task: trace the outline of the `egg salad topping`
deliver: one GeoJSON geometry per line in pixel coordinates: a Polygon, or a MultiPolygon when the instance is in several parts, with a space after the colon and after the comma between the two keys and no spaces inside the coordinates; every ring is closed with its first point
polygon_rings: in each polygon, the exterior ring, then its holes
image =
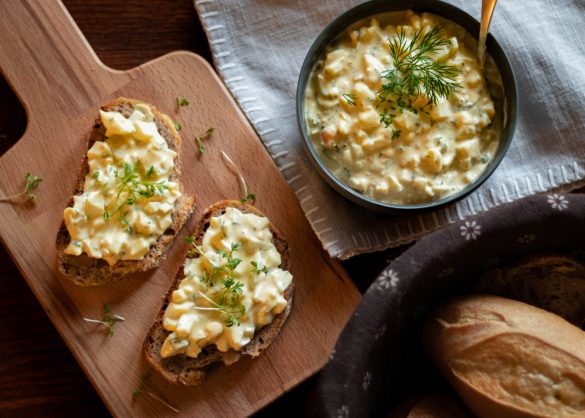
{"type": "Polygon", "coordinates": [[[399,204],[415,204],[439,199],[461,190],[484,172],[493,158],[498,147],[497,129],[492,125],[496,112],[482,69],[475,56],[474,42],[464,29],[450,22],[427,13],[420,15],[410,12],[392,16],[383,16],[352,27],[331,46],[322,60],[315,65],[305,96],[305,115],[309,132],[321,160],[337,178],[358,192],[381,201],[399,204]]]}
{"type": "Polygon", "coordinates": [[[85,178],[83,193],[75,196],[73,206],[65,209],[64,218],[71,240],[65,250],[66,254],[78,256],[85,252],[89,257],[105,259],[111,266],[119,260],[141,260],[167,228],[171,226],[175,203],[181,195],[177,182],[169,181],[175,166],[176,152],[170,149],[158,131],[151,109],[143,104],[137,104],[129,118],[118,112],[100,111],[101,122],[106,129],[106,139],[94,143],[88,151],[87,158],[89,170],[85,178]]]}
{"type": "Polygon", "coordinates": [[[190,357],[197,357],[204,346],[214,344],[219,351],[239,350],[251,341],[256,331],[269,323],[288,306],[284,294],[292,280],[292,275],[287,271],[280,269],[281,257],[273,243],[268,219],[254,214],[245,214],[236,208],[228,207],[223,215],[212,218],[200,246],[193,245],[198,257],[187,259],[184,265],[185,277],[173,293],[163,318],[163,327],[170,332],[161,349],[161,357],[167,357],[182,353],[190,357]]]}

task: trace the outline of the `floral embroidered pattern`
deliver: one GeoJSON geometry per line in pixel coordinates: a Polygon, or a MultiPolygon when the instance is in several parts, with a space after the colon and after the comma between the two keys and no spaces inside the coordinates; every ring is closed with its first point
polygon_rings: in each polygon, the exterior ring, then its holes
{"type": "Polygon", "coordinates": [[[336,418],[348,418],[349,416],[349,409],[347,405],[342,405],[336,412],[336,418]]]}
{"type": "Polygon", "coordinates": [[[392,287],[395,288],[399,280],[398,274],[391,269],[383,271],[378,278],[375,285],[377,289],[381,290],[387,290],[392,287]]]}
{"type": "Polygon", "coordinates": [[[377,329],[374,335],[374,340],[376,341],[378,340],[385,334],[386,330],[386,325],[384,324],[377,329]]]}
{"type": "Polygon", "coordinates": [[[547,200],[547,201],[551,206],[554,209],[561,211],[568,208],[569,202],[565,197],[565,196],[557,194],[551,194],[553,195],[548,195],[547,200]]]}
{"type": "Polygon", "coordinates": [[[370,385],[372,378],[372,377],[370,372],[366,372],[366,373],[363,379],[362,386],[363,390],[366,391],[370,385]]]}
{"type": "Polygon", "coordinates": [[[465,221],[465,224],[460,226],[461,235],[467,240],[476,240],[481,234],[481,226],[475,221],[465,221]]]}
{"type": "Polygon", "coordinates": [[[533,242],[536,238],[537,237],[533,234],[526,234],[517,238],[517,242],[523,244],[527,244],[533,242]]]}

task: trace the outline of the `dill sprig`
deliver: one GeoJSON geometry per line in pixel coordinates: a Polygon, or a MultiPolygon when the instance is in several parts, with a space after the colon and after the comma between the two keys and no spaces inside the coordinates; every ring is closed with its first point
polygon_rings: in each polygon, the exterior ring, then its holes
{"type": "Polygon", "coordinates": [[[201,134],[195,137],[195,139],[198,145],[198,148],[200,156],[204,154],[206,150],[206,148],[203,142],[204,140],[208,139],[215,130],[215,128],[211,127],[201,134]]]}
{"type": "Polygon", "coordinates": [[[416,32],[412,39],[407,40],[403,28],[397,36],[389,39],[390,53],[394,67],[381,73],[381,78],[385,80],[377,94],[378,98],[378,106],[386,104],[380,115],[380,121],[387,127],[392,123],[392,119],[405,109],[409,109],[415,113],[422,111],[428,106],[436,105],[440,97],[448,97],[461,85],[455,80],[461,71],[455,66],[438,62],[428,55],[437,52],[440,48],[449,46],[451,41],[442,38],[442,29],[436,26],[427,33],[423,33],[423,29],[416,32]],[[425,95],[429,102],[422,107],[416,108],[413,102],[421,95],[425,95]]]}
{"type": "Polygon", "coordinates": [[[84,317],[83,320],[87,322],[100,324],[105,326],[107,334],[110,337],[114,335],[114,326],[116,322],[123,321],[126,319],[122,317],[113,313],[109,305],[105,304],[103,306],[103,314],[101,319],[99,320],[87,318],[84,317]]]}
{"type": "Polygon", "coordinates": [[[124,165],[124,171],[122,176],[118,178],[118,182],[114,189],[117,191],[116,202],[118,202],[122,194],[126,194],[124,201],[112,212],[104,211],[103,216],[105,220],[109,219],[121,210],[126,205],[131,206],[140,198],[150,198],[157,194],[161,194],[169,188],[164,180],[157,182],[150,181],[155,171],[153,165],[145,172],[140,161],[138,161],[133,165],[126,163],[124,165]]]}
{"type": "Polygon", "coordinates": [[[176,413],[181,412],[177,408],[173,406],[156,394],[149,389],[149,383],[152,377],[152,372],[147,372],[141,377],[141,381],[138,387],[135,388],[132,393],[133,398],[136,399],[144,394],[156,400],[176,413]]]}
{"type": "Polygon", "coordinates": [[[33,192],[39,185],[43,180],[41,177],[34,176],[29,171],[25,176],[25,185],[24,190],[19,193],[7,196],[0,197],[0,202],[14,201],[23,198],[30,200],[35,200],[36,196],[33,192]]]}

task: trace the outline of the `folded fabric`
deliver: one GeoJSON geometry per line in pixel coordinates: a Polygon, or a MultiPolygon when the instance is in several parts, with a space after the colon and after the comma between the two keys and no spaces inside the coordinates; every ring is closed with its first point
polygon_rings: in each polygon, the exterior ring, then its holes
{"type": "MultiPolygon", "coordinates": [[[[422,214],[392,215],[375,213],[350,203],[327,186],[313,169],[302,147],[295,114],[295,92],[301,64],[313,40],[330,21],[360,1],[258,0],[196,0],[195,5],[207,34],[218,72],[259,135],[298,197],[305,213],[325,249],[333,256],[342,258],[408,243],[435,229],[516,199],[553,189],[568,190],[585,185],[585,38],[585,4],[580,0],[539,0],[531,2],[499,1],[492,22],[491,31],[508,55],[517,78],[520,101],[520,109],[515,136],[505,159],[488,181],[467,198],[444,208],[422,214]]],[[[449,1],[477,18],[480,13],[480,2],[449,1]]]]}

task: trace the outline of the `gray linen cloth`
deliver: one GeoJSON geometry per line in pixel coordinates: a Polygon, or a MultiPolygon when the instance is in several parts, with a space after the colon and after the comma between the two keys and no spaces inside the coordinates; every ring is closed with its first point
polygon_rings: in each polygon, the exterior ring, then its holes
{"type": "MultiPolygon", "coordinates": [[[[351,204],[325,184],[311,166],[302,147],[295,114],[295,92],[301,64],[313,40],[330,21],[360,1],[262,0],[195,0],[195,5],[208,37],[215,64],[223,80],[266,146],[300,201],[301,205],[315,232],[330,255],[344,259],[360,253],[374,251],[410,242],[437,228],[522,197],[554,189],[567,191],[585,185],[585,0],[499,0],[490,30],[508,54],[517,78],[520,101],[520,112],[513,142],[504,160],[489,180],[471,195],[455,204],[424,214],[392,215],[378,214],[351,204]]],[[[481,1],[451,0],[454,4],[479,19],[481,1]]]]}

